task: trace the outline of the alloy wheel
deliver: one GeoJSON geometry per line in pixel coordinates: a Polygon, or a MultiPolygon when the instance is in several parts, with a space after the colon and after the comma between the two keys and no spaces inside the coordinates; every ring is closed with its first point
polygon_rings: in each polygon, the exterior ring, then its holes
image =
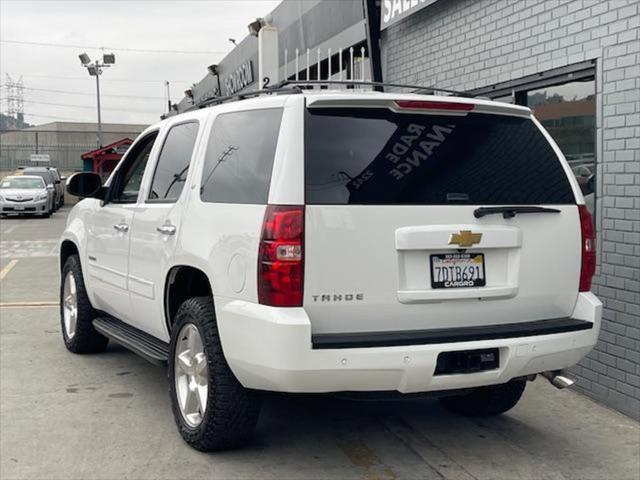
{"type": "Polygon", "coordinates": [[[208,393],[208,374],[207,359],[200,333],[194,324],[188,323],[180,330],[175,350],[174,365],[175,389],[181,414],[186,423],[191,427],[197,427],[202,421],[206,412],[208,393]]]}
{"type": "Polygon", "coordinates": [[[72,272],[70,270],[66,275],[64,280],[63,299],[63,315],[65,332],[68,339],[71,340],[75,335],[77,323],[78,310],[77,297],[77,288],[75,278],[72,272]]]}

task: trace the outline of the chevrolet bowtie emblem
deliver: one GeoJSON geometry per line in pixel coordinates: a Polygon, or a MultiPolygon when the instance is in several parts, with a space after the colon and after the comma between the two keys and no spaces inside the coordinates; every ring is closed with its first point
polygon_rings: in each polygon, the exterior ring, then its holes
{"type": "Polygon", "coordinates": [[[482,237],[482,233],[474,233],[471,231],[466,230],[462,230],[458,233],[452,233],[449,242],[450,245],[455,244],[459,245],[461,247],[469,247],[480,242],[482,237]]]}

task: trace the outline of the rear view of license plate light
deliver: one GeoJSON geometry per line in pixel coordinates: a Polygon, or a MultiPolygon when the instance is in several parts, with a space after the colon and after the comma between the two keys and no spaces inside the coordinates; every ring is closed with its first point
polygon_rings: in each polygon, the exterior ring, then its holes
{"type": "Polygon", "coordinates": [[[466,374],[498,369],[499,367],[499,350],[496,348],[489,349],[469,350],[461,351],[443,352],[438,355],[436,369],[434,375],[466,374]]]}

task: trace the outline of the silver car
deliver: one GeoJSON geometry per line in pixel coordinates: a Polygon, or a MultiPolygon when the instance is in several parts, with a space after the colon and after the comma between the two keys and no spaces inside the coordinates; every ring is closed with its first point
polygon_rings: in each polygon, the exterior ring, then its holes
{"type": "Polygon", "coordinates": [[[18,176],[10,176],[3,178],[0,182],[0,215],[5,216],[9,214],[36,214],[45,217],[49,217],[54,207],[54,199],[52,191],[48,189],[43,178],[39,176],[22,175],[18,176]]]}

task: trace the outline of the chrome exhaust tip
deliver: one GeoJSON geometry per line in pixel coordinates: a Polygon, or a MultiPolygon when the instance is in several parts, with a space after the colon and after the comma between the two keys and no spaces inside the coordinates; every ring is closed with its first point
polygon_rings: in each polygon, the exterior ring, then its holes
{"type": "Polygon", "coordinates": [[[566,371],[562,370],[552,371],[542,372],[541,375],[547,379],[553,386],[559,389],[563,389],[572,386],[576,381],[567,375],[566,371]]]}

